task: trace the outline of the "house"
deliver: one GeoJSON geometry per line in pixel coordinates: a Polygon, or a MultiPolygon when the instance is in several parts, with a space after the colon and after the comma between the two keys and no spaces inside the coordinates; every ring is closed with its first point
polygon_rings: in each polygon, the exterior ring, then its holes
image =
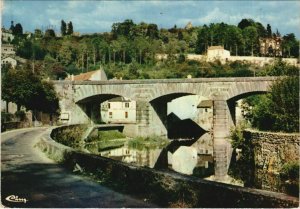
{"type": "Polygon", "coordinates": [[[1,47],[1,53],[2,57],[4,55],[15,55],[14,46],[10,44],[2,44],[1,47]]]}
{"type": "Polygon", "coordinates": [[[3,59],[1,59],[1,65],[6,65],[10,64],[12,68],[15,68],[17,64],[17,60],[11,57],[7,57],[3,59]]]}
{"type": "Polygon", "coordinates": [[[112,99],[111,99],[102,103],[101,106],[101,118],[103,122],[108,123],[135,123],[136,121],[136,101],[133,101],[129,99],[122,97],[117,97],[112,99]]]}
{"type": "Polygon", "coordinates": [[[106,81],[107,79],[107,77],[103,69],[99,69],[99,70],[87,72],[88,73],[82,73],[78,75],[70,75],[64,80],[79,81],[106,81]]]}
{"type": "Polygon", "coordinates": [[[11,30],[7,30],[3,27],[1,30],[1,38],[2,42],[10,42],[14,39],[14,35],[13,35],[11,30]]]}
{"type": "Polygon", "coordinates": [[[212,61],[219,60],[223,63],[227,61],[230,57],[230,51],[224,49],[224,47],[220,46],[212,46],[208,48],[207,53],[207,61],[212,61]]]}

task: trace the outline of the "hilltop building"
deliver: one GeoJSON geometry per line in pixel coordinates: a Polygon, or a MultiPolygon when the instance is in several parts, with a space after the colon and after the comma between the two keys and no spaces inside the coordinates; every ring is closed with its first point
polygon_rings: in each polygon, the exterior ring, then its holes
{"type": "Polygon", "coordinates": [[[15,55],[16,54],[14,48],[14,46],[10,44],[2,44],[1,47],[1,67],[2,65],[6,65],[10,64],[14,69],[16,67],[18,63],[26,63],[26,59],[24,59],[15,55]]]}
{"type": "Polygon", "coordinates": [[[273,56],[278,57],[282,56],[282,38],[278,36],[274,37],[268,38],[261,38],[259,39],[260,47],[260,54],[263,56],[273,56]]]}
{"type": "Polygon", "coordinates": [[[189,30],[193,28],[193,26],[191,22],[188,22],[188,23],[185,27],[186,30],[189,30]]]}
{"type": "Polygon", "coordinates": [[[227,61],[230,57],[230,53],[229,51],[224,49],[224,47],[220,46],[212,46],[208,48],[207,53],[207,61],[223,60],[227,61]]]}
{"type": "Polygon", "coordinates": [[[1,55],[5,56],[8,55],[15,55],[14,46],[10,44],[2,44],[1,47],[1,55]]]}
{"type": "Polygon", "coordinates": [[[13,35],[11,30],[8,30],[3,27],[1,29],[1,38],[2,42],[10,42],[14,39],[14,35],[13,35]]]}

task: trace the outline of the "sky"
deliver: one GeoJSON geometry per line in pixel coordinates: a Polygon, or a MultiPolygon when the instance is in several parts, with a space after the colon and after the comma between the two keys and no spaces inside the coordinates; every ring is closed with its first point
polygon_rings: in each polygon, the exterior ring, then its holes
{"type": "Polygon", "coordinates": [[[278,29],[281,34],[294,33],[299,40],[300,36],[300,1],[225,1],[144,1],[139,0],[131,1],[120,1],[116,0],[110,1],[90,1],[84,0],[62,1],[56,0],[48,1],[37,0],[31,1],[27,0],[21,1],[13,0],[4,0],[2,11],[2,26],[9,29],[11,20],[15,23],[21,23],[23,30],[32,32],[37,28],[44,30],[49,27],[53,27],[58,34],[60,30],[60,24],[62,19],[66,22],[72,21],[74,29],[74,31],[82,33],[110,32],[113,23],[117,22],[121,22],[127,19],[131,19],[136,23],[144,22],[157,24],[159,28],[172,28],[175,24],[179,27],[184,27],[189,21],[195,26],[200,26],[204,24],[217,23],[223,22],[229,24],[237,25],[243,18],[249,18],[262,23],[265,27],[269,22],[274,32],[278,29]]]}

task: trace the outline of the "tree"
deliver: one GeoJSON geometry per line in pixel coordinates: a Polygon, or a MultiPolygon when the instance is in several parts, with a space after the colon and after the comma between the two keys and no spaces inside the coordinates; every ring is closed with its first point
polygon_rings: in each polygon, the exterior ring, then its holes
{"type": "Polygon", "coordinates": [[[64,36],[66,35],[67,31],[67,26],[64,20],[61,20],[61,35],[64,36]]]}
{"type": "Polygon", "coordinates": [[[51,38],[56,36],[55,33],[56,32],[52,29],[47,29],[45,32],[45,33],[44,37],[47,38],[51,38]]]}
{"type": "Polygon", "coordinates": [[[47,113],[56,113],[59,107],[58,103],[58,99],[54,90],[53,85],[45,81],[42,81],[41,77],[38,74],[31,71],[31,68],[28,64],[25,68],[16,70],[12,68],[2,79],[2,97],[5,101],[9,102],[13,102],[20,106],[24,106],[27,110],[40,111],[47,113]]]}
{"type": "Polygon", "coordinates": [[[255,22],[251,19],[243,19],[238,23],[238,27],[243,30],[245,28],[250,26],[254,26],[255,22]]]}
{"type": "Polygon", "coordinates": [[[35,29],[34,33],[34,37],[37,38],[42,38],[43,34],[41,30],[39,29],[35,29]]]}
{"type": "Polygon", "coordinates": [[[146,35],[152,39],[158,39],[158,28],[156,24],[149,24],[147,28],[147,32],[146,35]]]}
{"type": "Polygon", "coordinates": [[[208,47],[208,41],[210,36],[210,32],[208,27],[205,24],[203,27],[199,29],[197,39],[196,45],[195,52],[199,54],[206,52],[206,51],[208,47]]]}
{"type": "Polygon", "coordinates": [[[142,64],[143,57],[142,57],[144,50],[148,47],[147,44],[147,40],[146,42],[145,38],[141,37],[137,37],[134,41],[136,50],[138,51],[139,55],[139,64],[142,64]]]}
{"type": "Polygon", "coordinates": [[[67,30],[66,34],[68,35],[72,35],[73,33],[73,26],[71,21],[70,21],[67,26],[67,30]]]}
{"type": "Polygon", "coordinates": [[[298,57],[299,55],[299,42],[296,38],[294,33],[289,33],[291,34],[285,34],[287,35],[283,36],[282,46],[284,51],[283,55],[287,57],[298,57]]]}
{"type": "Polygon", "coordinates": [[[255,26],[257,29],[257,30],[259,37],[265,38],[266,36],[267,38],[267,31],[263,25],[259,22],[257,22],[256,21],[255,26]]]}
{"type": "Polygon", "coordinates": [[[114,23],[112,26],[112,30],[113,36],[115,39],[119,36],[124,36],[128,38],[133,38],[133,34],[135,26],[134,22],[132,20],[128,19],[127,18],[124,22],[120,23],[114,23]]]}
{"type": "Polygon", "coordinates": [[[299,94],[299,76],[290,76],[279,80],[272,85],[270,94],[263,98],[258,105],[254,107],[253,112],[253,125],[258,128],[262,130],[280,131],[289,132],[299,132],[299,102],[298,98],[299,94]]]}
{"type": "Polygon", "coordinates": [[[258,45],[258,36],[257,29],[253,26],[249,26],[243,29],[243,35],[245,42],[246,46],[246,50],[251,52],[251,56],[255,55],[254,54],[254,51],[255,49],[258,45]]]}
{"type": "Polygon", "coordinates": [[[72,47],[72,43],[69,41],[64,41],[58,53],[58,58],[61,63],[66,66],[70,65],[75,59],[75,49],[72,47]]]}
{"type": "Polygon", "coordinates": [[[14,26],[13,30],[13,34],[16,35],[22,35],[23,33],[23,29],[21,24],[19,23],[18,23],[14,26]]]}
{"type": "Polygon", "coordinates": [[[270,25],[268,23],[267,25],[267,37],[270,37],[268,38],[272,37],[272,30],[270,25]]]}

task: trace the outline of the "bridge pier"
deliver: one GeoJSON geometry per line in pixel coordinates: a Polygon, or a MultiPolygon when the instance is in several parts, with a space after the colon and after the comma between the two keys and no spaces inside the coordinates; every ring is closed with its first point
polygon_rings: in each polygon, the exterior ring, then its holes
{"type": "Polygon", "coordinates": [[[228,105],[226,100],[221,100],[215,99],[213,105],[213,134],[214,152],[215,178],[219,180],[222,180],[226,178],[232,154],[232,150],[230,140],[230,127],[233,123],[231,117],[228,105]]]}
{"type": "Polygon", "coordinates": [[[131,135],[147,137],[148,136],[158,135],[162,136],[166,136],[167,132],[167,131],[163,124],[158,115],[151,104],[149,102],[145,101],[137,100],[136,113],[136,126],[135,133],[132,133],[131,135]]]}

